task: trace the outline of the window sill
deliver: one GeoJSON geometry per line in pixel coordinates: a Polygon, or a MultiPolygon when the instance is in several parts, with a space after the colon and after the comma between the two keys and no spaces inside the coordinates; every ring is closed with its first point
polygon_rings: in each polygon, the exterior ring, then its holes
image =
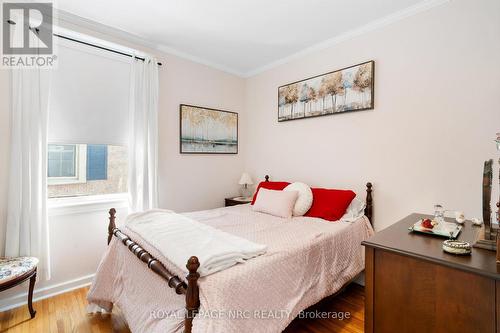
{"type": "Polygon", "coordinates": [[[128,208],[128,193],[119,193],[117,194],[98,195],[90,196],[60,198],[54,198],[48,199],[48,215],[51,216],[78,214],[100,211],[105,212],[111,208],[128,208]]]}

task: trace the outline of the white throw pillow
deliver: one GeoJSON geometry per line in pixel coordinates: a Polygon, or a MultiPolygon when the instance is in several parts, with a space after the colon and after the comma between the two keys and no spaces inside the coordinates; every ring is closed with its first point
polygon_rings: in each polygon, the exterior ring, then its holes
{"type": "Polygon", "coordinates": [[[295,182],[285,187],[284,191],[298,191],[298,196],[297,200],[293,209],[293,216],[303,216],[311,208],[313,201],[313,194],[311,188],[306,184],[299,182],[295,182]]]}
{"type": "Polygon", "coordinates": [[[293,208],[297,199],[298,195],[298,191],[284,191],[270,190],[261,188],[254,204],[251,208],[255,211],[265,213],[276,216],[285,218],[289,218],[292,216],[293,208]]]}
{"type": "Polygon", "coordinates": [[[343,221],[349,222],[353,222],[355,221],[364,215],[364,210],[366,206],[364,201],[361,200],[357,198],[354,198],[351,202],[347,209],[345,214],[344,214],[340,220],[343,221]]]}

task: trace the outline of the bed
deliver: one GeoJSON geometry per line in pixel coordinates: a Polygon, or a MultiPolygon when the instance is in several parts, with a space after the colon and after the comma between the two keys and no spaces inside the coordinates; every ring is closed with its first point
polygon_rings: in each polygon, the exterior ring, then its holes
{"type": "Polygon", "coordinates": [[[110,312],[114,304],[120,308],[132,332],[280,332],[302,311],[322,299],[339,291],[359,275],[364,268],[364,252],[360,243],[373,234],[372,221],[373,204],[372,195],[372,185],[367,183],[365,215],[352,222],[328,222],[321,219],[308,217],[295,217],[290,220],[252,211],[250,204],[183,214],[191,218],[221,230],[269,246],[266,254],[220,272],[200,278],[197,270],[200,264],[195,256],[189,257],[186,264],[189,274],[182,280],[183,271],[174,265],[154,247],[127,227],[116,228],[115,210],[111,208],[108,229],[108,248],[98,268],[96,276],[88,295],[88,301],[93,306],[110,312]]]}

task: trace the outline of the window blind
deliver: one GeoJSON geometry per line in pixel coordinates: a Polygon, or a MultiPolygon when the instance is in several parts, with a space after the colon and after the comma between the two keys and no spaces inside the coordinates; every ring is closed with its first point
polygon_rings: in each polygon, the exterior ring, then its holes
{"type": "Polygon", "coordinates": [[[48,139],[49,143],[107,144],[126,145],[128,138],[130,71],[130,58],[69,41],[58,39],[57,44],[57,67],[52,70],[51,85],[49,102],[48,139]]]}

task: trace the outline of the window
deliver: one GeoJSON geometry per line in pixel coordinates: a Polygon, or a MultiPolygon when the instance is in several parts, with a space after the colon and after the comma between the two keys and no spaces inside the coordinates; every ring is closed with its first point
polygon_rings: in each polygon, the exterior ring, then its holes
{"type": "Polygon", "coordinates": [[[48,166],[47,170],[48,180],[48,197],[52,198],[107,194],[127,192],[127,150],[124,146],[114,145],[92,144],[49,144],[48,149],[48,166]]]}
{"type": "Polygon", "coordinates": [[[130,59],[126,57],[63,39],[55,39],[58,46],[58,66],[51,73],[51,90],[49,101],[48,142],[48,198],[87,196],[122,193],[128,192],[127,179],[128,157],[126,147],[128,140],[130,73],[130,59]]]}
{"type": "Polygon", "coordinates": [[[76,155],[77,149],[76,145],[49,145],[48,150],[48,177],[55,177],[59,178],[66,177],[76,177],[76,155]]]}
{"type": "Polygon", "coordinates": [[[86,172],[85,168],[86,162],[86,145],[66,144],[65,145],[49,144],[48,147],[48,184],[51,185],[61,184],[82,183],[86,182],[86,172]]]}

